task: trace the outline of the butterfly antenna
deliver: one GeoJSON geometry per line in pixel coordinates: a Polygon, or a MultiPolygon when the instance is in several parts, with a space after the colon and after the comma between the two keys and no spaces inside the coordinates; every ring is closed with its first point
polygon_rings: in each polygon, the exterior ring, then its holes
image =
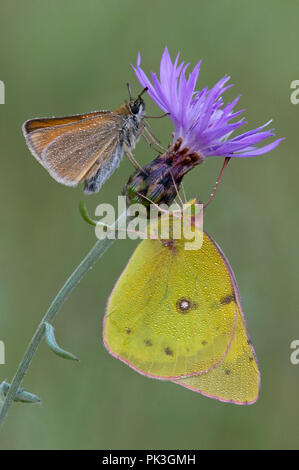
{"type": "Polygon", "coordinates": [[[127,87],[130,101],[131,99],[132,101],[131,89],[131,87],[128,81],[127,83],[127,87]]]}
{"type": "Polygon", "coordinates": [[[224,163],[223,164],[215,186],[213,191],[210,196],[210,197],[203,207],[205,209],[209,204],[215,195],[218,188],[220,182],[222,178],[224,171],[228,164],[231,157],[225,157],[224,163]]]}
{"type": "Polygon", "coordinates": [[[139,99],[144,93],[148,91],[148,87],[145,87],[138,96],[139,99]]]}

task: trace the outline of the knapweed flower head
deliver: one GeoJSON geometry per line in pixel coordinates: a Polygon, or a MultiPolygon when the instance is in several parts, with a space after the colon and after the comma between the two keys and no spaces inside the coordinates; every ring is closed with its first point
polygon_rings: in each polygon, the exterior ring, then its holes
{"type": "Polygon", "coordinates": [[[148,94],[164,112],[168,113],[174,125],[174,131],[173,144],[180,142],[180,149],[186,148],[190,152],[198,153],[201,159],[211,156],[234,157],[249,157],[261,155],[274,149],[283,139],[279,139],[258,148],[257,144],[274,135],[273,129],[265,130],[271,121],[255,129],[233,137],[232,133],[245,124],[244,117],[235,122],[231,122],[245,110],[233,111],[240,97],[225,105],[221,95],[232,86],[227,84],[231,77],[225,76],[211,88],[206,87],[199,91],[195,90],[201,62],[196,65],[187,78],[186,74],[189,64],[179,63],[179,53],[173,64],[166,46],[161,59],[160,68],[160,81],[155,73],[151,72],[152,83],[141,67],[141,57],[138,53],[137,65],[133,68],[141,85],[148,88],[148,94]]]}

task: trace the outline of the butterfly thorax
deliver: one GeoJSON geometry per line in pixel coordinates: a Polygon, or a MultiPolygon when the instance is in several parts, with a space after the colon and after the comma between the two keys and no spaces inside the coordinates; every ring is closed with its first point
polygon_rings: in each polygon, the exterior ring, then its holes
{"type": "Polygon", "coordinates": [[[135,148],[137,142],[142,134],[143,127],[140,124],[145,112],[145,105],[143,100],[140,97],[135,100],[130,100],[117,109],[112,113],[116,118],[117,123],[115,123],[116,131],[114,136],[115,146],[114,151],[110,153],[110,158],[101,162],[96,171],[93,172],[85,181],[84,191],[87,193],[98,191],[102,185],[109,177],[113,173],[114,169],[118,166],[124,152],[128,153],[128,152],[135,148]]]}
{"type": "Polygon", "coordinates": [[[135,148],[136,143],[139,139],[142,134],[140,124],[144,116],[145,112],[145,103],[139,96],[136,100],[132,99],[124,104],[119,108],[115,112],[116,114],[125,115],[125,119],[124,119],[120,137],[120,142],[121,144],[125,143],[130,150],[135,148]]]}

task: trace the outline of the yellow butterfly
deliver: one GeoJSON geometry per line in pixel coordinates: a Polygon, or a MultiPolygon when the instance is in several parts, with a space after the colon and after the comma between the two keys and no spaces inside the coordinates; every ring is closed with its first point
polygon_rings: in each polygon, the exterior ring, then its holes
{"type": "MultiPolygon", "coordinates": [[[[142,374],[152,378],[168,380],[212,398],[237,404],[251,404],[257,400],[260,386],[260,376],[256,356],[249,337],[242,309],[239,292],[233,272],[225,256],[215,241],[208,235],[201,231],[203,243],[199,250],[185,250],[186,239],[162,238],[143,240],[138,246],[114,288],[109,300],[104,321],[103,337],[105,346],[111,354],[142,374]]],[[[194,226],[192,230],[199,232],[200,228],[194,226]]]]}

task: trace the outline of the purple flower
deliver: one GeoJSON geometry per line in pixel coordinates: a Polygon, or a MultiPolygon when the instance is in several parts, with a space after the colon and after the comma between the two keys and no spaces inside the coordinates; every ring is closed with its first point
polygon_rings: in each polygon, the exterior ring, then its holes
{"type": "Polygon", "coordinates": [[[273,129],[263,130],[271,121],[257,128],[234,137],[230,135],[245,123],[244,117],[236,122],[230,122],[245,110],[233,111],[240,97],[225,105],[221,95],[233,85],[226,85],[230,78],[226,76],[220,80],[211,89],[205,88],[200,91],[195,90],[201,62],[197,64],[186,79],[186,72],[189,64],[179,63],[179,53],[173,64],[166,46],[161,59],[160,68],[160,81],[155,73],[151,72],[152,83],[141,68],[141,58],[139,52],[136,67],[133,67],[139,81],[144,88],[148,86],[148,94],[164,112],[168,113],[174,125],[174,134],[173,143],[182,139],[181,148],[187,148],[191,152],[196,152],[203,158],[211,156],[234,157],[250,157],[263,154],[274,149],[283,139],[278,139],[260,148],[255,145],[274,135],[273,129]]]}

